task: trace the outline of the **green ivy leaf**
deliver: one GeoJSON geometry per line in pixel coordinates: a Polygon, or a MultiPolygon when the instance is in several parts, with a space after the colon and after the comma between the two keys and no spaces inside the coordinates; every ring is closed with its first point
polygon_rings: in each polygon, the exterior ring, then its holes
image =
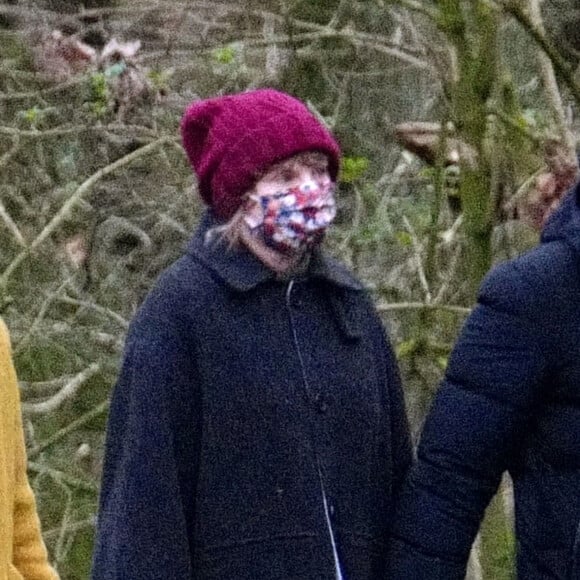
{"type": "Polygon", "coordinates": [[[99,72],[91,75],[90,80],[90,94],[91,92],[90,100],[95,101],[106,100],[108,93],[107,82],[105,74],[99,72]]]}
{"type": "Polygon", "coordinates": [[[31,124],[35,124],[39,119],[41,111],[37,107],[33,107],[21,113],[21,117],[26,121],[31,124]]]}
{"type": "Polygon", "coordinates": [[[91,75],[89,81],[89,87],[90,93],[86,105],[94,116],[100,117],[104,116],[107,112],[109,105],[109,91],[107,82],[107,78],[104,73],[100,72],[91,75]]]}
{"type": "Polygon", "coordinates": [[[169,79],[171,75],[171,71],[159,70],[152,70],[147,73],[148,80],[149,79],[156,90],[162,90],[167,89],[169,83],[169,79]]]}
{"type": "Polygon", "coordinates": [[[420,177],[427,179],[434,179],[436,176],[437,171],[435,168],[431,167],[423,167],[418,172],[420,177]]]}
{"type": "Polygon", "coordinates": [[[107,105],[101,102],[93,102],[95,103],[91,103],[90,109],[92,114],[93,114],[98,117],[100,117],[104,116],[107,112],[107,105]]]}
{"type": "Polygon", "coordinates": [[[417,345],[415,339],[410,339],[410,340],[399,343],[396,348],[396,355],[399,360],[403,358],[408,357],[414,353],[416,349],[417,345]]]}
{"type": "Polygon", "coordinates": [[[398,243],[402,245],[403,246],[408,246],[412,245],[412,239],[411,235],[407,232],[403,231],[399,231],[394,234],[394,236],[398,243]]]}
{"type": "Polygon", "coordinates": [[[229,46],[214,50],[213,57],[218,63],[223,64],[230,64],[234,62],[235,58],[235,51],[232,46],[229,46]]]}
{"type": "Polygon", "coordinates": [[[347,183],[351,183],[360,178],[366,171],[369,165],[369,160],[364,157],[344,157],[342,162],[341,181],[347,183]]]}

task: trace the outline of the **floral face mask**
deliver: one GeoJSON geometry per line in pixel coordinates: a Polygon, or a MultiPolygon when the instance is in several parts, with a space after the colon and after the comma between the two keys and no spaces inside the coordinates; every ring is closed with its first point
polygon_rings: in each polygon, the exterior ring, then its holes
{"type": "Polygon", "coordinates": [[[267,195],[251,195],[248,200],[244,220],[254,234],[261,235],[266,245],[282,253],[288,254],[314,246],[322,241],[325,231],[336,216],[335,191],[335,184],[330,181],[316,187],[311,181],[301,185],[267,195]]]}

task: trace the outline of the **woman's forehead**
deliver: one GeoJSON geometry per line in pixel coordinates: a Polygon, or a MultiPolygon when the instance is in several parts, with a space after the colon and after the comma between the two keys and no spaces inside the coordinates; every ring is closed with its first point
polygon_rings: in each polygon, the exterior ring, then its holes
{"type": "Polygon", "coordinates": [[[303,169],[324,169],[328,167],[328,157],[323,153],[314,151],[300,153],[273,165],[266,169],[257,179],[269,178],[286,174],[303,169]]]}

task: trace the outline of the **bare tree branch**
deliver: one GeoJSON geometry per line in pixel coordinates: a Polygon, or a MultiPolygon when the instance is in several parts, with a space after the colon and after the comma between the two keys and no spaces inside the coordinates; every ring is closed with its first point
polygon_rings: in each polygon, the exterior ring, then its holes
{"type": "Polygon", "coordinates": [[[0,288],[5,287],[8,280],[21,263],[51,235],[61,224],[73,209],[91,189],[96,183],[104,177],[167,144],[178,140],[173,137],[163,137],[154,142],[140,148],[121,158],[98,171],[82,183],[27,249],[18,254],[0,277],[0,288]]]}
{"type": "Polygon", "coordinates": [[[21,247],[26,248],[27,246],[26,242],[16,223],[14,222],[9,214],[0,200],[0,218],[5,224],[17,242],[21,247]]]}
{"type": "Polygon", "coordinates": [[[29,458],[32,459],[36,458],[41,453],[49,449],[72,433],[78,430],[96,418],[106,413],[110,405],[109,398],[96,406],[88,412],[55,433],[50,437],[31,449],[28,453],[29,458]]]}
{"type": "Polygon", "coordinates": [[[406,310],[419,310],[424,309],[446,311],[465,315],[469,315],[472,310],[471,308],[446,304],[438,304],[418,302],[406,302],[402,303],[394,303],[390,304],[386,303],[380,303],[376,305],[379,312],[397,311],[406,310]]]}
{"type": "MultiPolygon", "coordinates": [[[[568,155],[571,161],[576,164],[576,155],[575,140],[573,134],[568,126],[560,92],[554,71],[554,66],[550,57],[545,52],[538,50],[538,57],[545,95],[555,118],[556,123],[558,127],[560,137],[568,150],[568,155]]],[[[539,0],[528,0],[530,24],[534,26],[541,34],[545,36],[545,30],[541,12],[539,0]]]]}
{"type": "Polygon", "coordinates": [[[47,414],[57,409],[67,400],[73,397],[81,386],[89,379],[99,372],[101,368],[100,364],[94,363],[68,381],[56,394],[49,399],[45,401],[37,403],[32,403],[24,402],[22,405],[23,412],[26,414],[47,414]]]}
{"type": "Polygon", "coordinates": [[[48,466],[41,463],[28,461],[28,469],[32,472],[41,475],[47,475],[57,481],[61,482],[74,489],[95,493],[98,492],[98,488],[97,484],[80,479],[61,471],[48,466]]]}

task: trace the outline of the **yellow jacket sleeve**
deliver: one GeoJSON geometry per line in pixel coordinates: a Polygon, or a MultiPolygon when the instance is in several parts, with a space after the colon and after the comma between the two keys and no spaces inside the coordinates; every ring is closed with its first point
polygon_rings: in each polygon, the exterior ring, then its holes
{"type": "MultiPolygon", "coordinates": [[[[13,506],[12,565],[22,576],[26,580],[57,580],[58,576],[48,563],[47,552],[40,533],[40,524],[36,509],[35,499],[29,484],[27,474],[27,464],[22,421],[19,391],[11,358],[10,345],[7,331],[2,321],[0,321],[0,340],[6,347],[6,359],[1,364],[8,364],[7,375],[9,384],[3,387],[12,391],[12,398],[16,406],[14,416],[13,432],[15,469],[14,474],[13,506]]],[[[5,349],[0,347],[0,352],[5,349]]]]}
{"type": "Polygon", "coordinates": [[[49,565],[46,550],[40,532],[40,524],[36,509],[35,499],[27,478],[26,465],[26,458],[22,426],[19,407],[17,426],[17,443],[16,456],[17,460],[16,471],[16,480],[14,500],[13,564],[26,580],[56,580],[58,576],[49,565]]]}

